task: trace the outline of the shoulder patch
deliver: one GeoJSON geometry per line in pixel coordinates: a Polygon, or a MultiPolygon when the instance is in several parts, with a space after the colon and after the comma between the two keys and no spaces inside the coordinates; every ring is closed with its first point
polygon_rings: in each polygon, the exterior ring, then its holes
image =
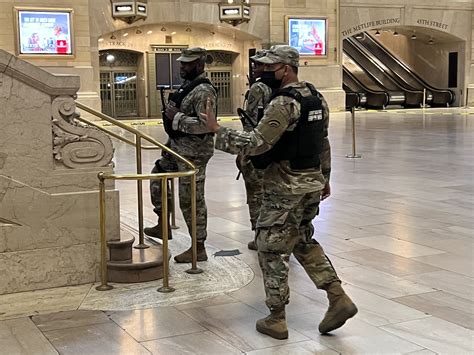
{"type": "Polygon", "coordinates": [[[282,124],[277,120],[270,120],[268,123],[269,126],[273,128],[276,128],[280,126],[282,124]]]}

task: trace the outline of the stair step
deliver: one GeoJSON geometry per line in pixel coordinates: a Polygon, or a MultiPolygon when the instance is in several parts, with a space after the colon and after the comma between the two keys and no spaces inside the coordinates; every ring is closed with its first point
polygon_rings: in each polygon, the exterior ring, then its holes
{"type": "Polygon", "coordinates": [[[132,259],[132,246],[136,238],[128,231],[122,228],[120,230],[120,240],[111,240],[107,242],[108,247],[110,252],[110,261],[124,261],[132,259]]]}
{"type": "Polygon", "coordinates": [[[128,260],[118,261],[114,261],[112,260],[107,263],[108,267],[108,281],[120,283],[129,283],[150,281],[160,279],[163,277],[163,254],[161,246],[151,246],[147,249],[132,249],[132,258],[128,260]]]}

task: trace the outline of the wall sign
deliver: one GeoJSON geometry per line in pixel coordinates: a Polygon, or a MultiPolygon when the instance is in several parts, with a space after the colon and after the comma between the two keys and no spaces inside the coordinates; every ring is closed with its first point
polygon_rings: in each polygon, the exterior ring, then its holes
{"type": "Polygon", "coordinates": [[[40,56],[72,56],[74,52],[73,42],[72,9],[53,9],[31,8],[15,8],[15,30],[17,41],[17,55],[40,56]]]}
{"type": "Polygon", "coordinates": [[[293,17],[287,16],[285,20],[287,41],[289,45],[297,49],[300,55],[306,56],[325,57],[327,56],[327,18],[303,17],[293,17]]]}

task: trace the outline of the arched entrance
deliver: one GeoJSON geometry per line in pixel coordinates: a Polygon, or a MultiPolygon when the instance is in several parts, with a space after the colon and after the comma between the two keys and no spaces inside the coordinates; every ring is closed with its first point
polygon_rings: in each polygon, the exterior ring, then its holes
{"type": "MultiPolygon", "coordinates": [[[[375,41],[379,43],[412,71],[421,77],[431,86],[454,93],[455,99],[447,104],[453,106],[463,106],[466,101],[466,90],[470,75],[469,61],[471,48],[470,44],[471,20],[471,14],[469,10],[464,11],[446,6],[446,8],[433,8],[419,3],[415,0],[410,6],[399,7],[379,5],[375,7],[367,5],[363,7],[352,4],[341,4],[341,36],[344,41],[357,45],[355,39],[365,33],[369,34],[375,41]]],[[[420,88],[412,88],[405,91],[406,96],[416,97],[420,95],[420,88]]],[[[396,98],[400,92],[397,87],[385,91],[396,98]]],[[[373,79],[377,80],[386,71],[382,64],[381,72],[375,74],[373,79]]],[[[384,90],[376,89],[370,94],[375,95],[384,90]]],[[[411,100],[411,104],[418,102],[420,98],[411,100]]],[[[360,68],[365,69],[363,64],[360,68]]],[[[369,62],[367,66],[373,65],[369,62]]]]}
{"type": "Polygon", "coordinates": [[[135,117],[139,115],[138,75],[139,59],[141,54],[136,52],[120,50],[104,50],[99,52],[100,76],[100,86],[101,108],[103,113],[116,118],[135,117]]]}

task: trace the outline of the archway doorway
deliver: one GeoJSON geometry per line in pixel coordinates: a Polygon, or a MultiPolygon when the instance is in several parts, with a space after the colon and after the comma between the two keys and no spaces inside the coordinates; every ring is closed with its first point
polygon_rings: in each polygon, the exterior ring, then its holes
{"type": "Polygon", "coordinates": [[[138,64],[140,53],[128,51],[114,50],[107,50],[99,52],[100,74],[100,85],[101,109],[103,113],[115,118],[135,117],[139,115],[139,101],[137,84],[138,64]]]}

